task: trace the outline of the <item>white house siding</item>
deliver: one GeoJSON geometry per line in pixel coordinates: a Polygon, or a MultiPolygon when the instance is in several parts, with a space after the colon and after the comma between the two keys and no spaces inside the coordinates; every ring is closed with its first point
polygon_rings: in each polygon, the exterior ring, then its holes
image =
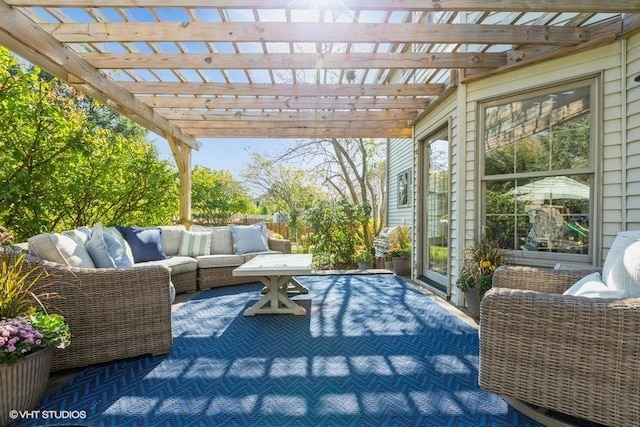
{"type": "Polygon", "coordinates": [[[640,75],[640,34],[629,39],[627,43],[626,74],[623,84],[626,82],[626,152],[627,181],[626,194],[626,230],[640,230],[640,83],[633,80],[640,75]]]}
{"type": "Polygon", "coordinates": [[[412,223],[413,203],[414,199],[413,186],[414,177],[413,168],[413,147],[411,139],[390,139],[388,143],[388,189],[387,212],[387,226],[396,226],[404,224],[410,225],[412,223]],[[398,207],[398,174],[407,170],[411,170],[411,180],[409,188],[409,201],[408,206],[398,207]]]}
{"type": "MultiPolygon", "coordinates": [[[[446,115],[463,119],[458,125],[459,129],[452,137],[453,176],[452,181],[452,283],[457,279],[458,261],[464,247],[472,243],[481,207],[476,167],[477,143],[477,106],[481,101],[546,87],[584,77],[600,76],[599,98],[594,103],[595,108],[602,104],[602,116],[596,126],[597,140],[601,145],[596,151],[596,172],[601,178],[601,188],[595,188],[595,207],[600,226],[594,224],[592,238],[596,247],[594,263],[600,265],[617,232],[624,229],[640,228],[640,83],[634,82],[634,77],[640,74],[640,34],[627,41],[620,41],[587,51],[517,69],[487,78],[462,84],[458,87],[457,101],[447,102],[430,112],[416,127],[414,132],[416,143],[431,131],[437,129],[446,115]],[[625,111],[628,117],[626,121],[621,118],[625,111]],[[627,62],[622,66],[625,57],[627,62]]],[[[457,289],[453,286],[453,302],[461,301],[455,296],[457,289]]]]}

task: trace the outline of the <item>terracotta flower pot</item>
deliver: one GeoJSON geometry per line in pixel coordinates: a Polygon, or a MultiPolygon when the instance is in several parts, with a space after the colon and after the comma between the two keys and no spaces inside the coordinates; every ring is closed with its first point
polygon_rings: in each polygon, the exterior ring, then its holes
{"type": "Polygon", "coordinates": [[[16,420],[9,415],[12,410],[21,411],[34,410],[38,405],[43,395],[47,385],[50,373],[52,352],[52,348],[45,348],[34,352],[18,360],[14,365],[0,365],[0,425],[5,425],[16,420]]]}

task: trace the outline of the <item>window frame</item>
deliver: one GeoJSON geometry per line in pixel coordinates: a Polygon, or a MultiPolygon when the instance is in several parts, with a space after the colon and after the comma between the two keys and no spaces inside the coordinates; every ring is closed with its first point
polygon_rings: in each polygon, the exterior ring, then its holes
{"type": "Polygon", "coordinates": [[[602,80],[600,75],[595,75],[549,85],[529,88],[519,91],[477,101],[477,115],[478,131],[476,139],[476,175],[477,191],[481,196],[476,199],[475,211],[480,213],[476,218],[479,231],[485,228],[487,216],[485,204],[481,201],[485,200],[488,182],[563,175],[590,175],[589,226],[589,245],[587,254],[576,254],[556,252],[542,252],[518,250],[508,250],[513,263],[520,264],[551,267],[559,263],[570,263],[596,265],[597,255],[600,245],[600,233],[602,217],[600,206],[601,165],[602,139],[602,80]],[[527,172],[496,175],[485,175],[486,158],[485,149],[486,109],[518,100],[526,99],[584,87],[589,87],[590,109],[590,132],[589,163],[587,167],[573,169],[555,170],[551,173],[544,171],[527,172]]]}
{"type": "Polygon", "coordinates": [[[410,168],[398,173],[396,177],[397,183],[397,208],[406,208],[410,206],[411,200],[410,192],[411,174],[411,170],[410,168]],[[402,186],[404,186],[404,194],[406,197],[405,201],[402,200],[403,191],[402,186]],[[404,178],[404,183],[402,182],[404,178]]]}

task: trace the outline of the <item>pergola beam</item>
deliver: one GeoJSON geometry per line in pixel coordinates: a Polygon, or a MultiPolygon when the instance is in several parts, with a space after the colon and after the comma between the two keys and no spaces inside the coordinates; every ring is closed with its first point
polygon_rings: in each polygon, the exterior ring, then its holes
{"type": "Polygon", "coordinates": [[[226,128],[213,131],[210,129],[192,128],[188,131],[197,137],[218,138],[273,138],[277,139],[288,138],[399,138],[411,138],[412,134],[411,128],[368,128],[352,129],[330,128],[313,128],[279,127],[275,125],[271,128],[253,128],[246,126],[240,129],[232,129],[226,128]]]}
{"type": "Polygon", "coordinates": [[[324,98],[302,97],[262,98],[244,98],[226,97],[222,98],[208,97],[143,96],[142,96],[141,100],[154,108],[215,109],[244,110],[303,110],[307,109],[318,110],[342,110],[347,111],[351,110],[418,109],[425,109],[432,100],[428,98],[411,98],[407,97],[395,98],[324,98]]]}
{"type": "Polygon", "coordinates": [[[41,24],[42,28],[64,43],[135,42],[161,42],[169,40],[176,42],[228,42],[337,43],[379,43],[518,44],[571,45],[587,41],[589,37],[588,29],[581,27],[513,25],[435,24],[413,23],[339,23],[261,22],[198,22],[186,23],[177,22],[162,22],[142,23],[136,22],[116,23],[112,22],[41,24]]]}
{"type": "MultiPolygon", "coordinates": [[[[339,7],[348,10],[358,10],[362,9],[388,11],[398,10],[417,11],[485,11],[511,12],[534,11],[591,13],[600,12],[613,13],[640,12],[640,5],[633,1],[627,0],[612,0],[608,1],[598,0],[539,0],[535,1],[519,0],[409,0],[340,0],[339,7]]],[[[280,9],[294,6],[299,9],[318,9],[318,3],[314,1],[272,0],[135,0],[135,7],[170,7],[203,8],[268,9],[280,9]]],[[[60,7],[62,3],[66,7],[132,7],[130,1],[122,0],[66,0],[62,1],[46,0],[6,0],[7,3],[16,6],[60,7]]]]}
{"type": "Polygon", "coordinates": [[[439,96],[444,89],[444,84],[348,84],[263,84],[257,83],[251,84],[175,82],[121,82],[120,84],[129,91],[136,94],[170,95],[219,96],[269,96],[322,97],[339,96],[343,97],[348,96],[360,97],[365,96],[439,96]]]}
{"type": "Polygon", "coordinates": [[[326,124],[336,120],[371,122],[377,122],[383,120],[400,120],[409,121],[414,119],[417,115],[418,110],[396,110],[374,111],[316,111],[310,112],[306,111],[302,112],[298,111],[286,112],[275,111],[271,112],[258,111],[228,112],[212,112],[208,111],[200,112],[191,110],[189,111],[177,111],[168,111],[164,116],[172,120],[184,120],[214,122],[255,122],[259,121],[264,122],[281,122],[310,121],[324,122],[326,124]]]}
{"type": "Polygon", "coordinates": [[[139,54],[132,53],[114,54],[101,54],[89,53],[79,55],[99,69],[165,69],[169,68],[188,69],[261,69],[269,70],[288,69],[340,69],[344,70],[369,68],[394,69],[431,69],[453,68],[488,69],[507,65],[507,53],[322,53],[278,53],[262,54],[258,53],[228,54],[139,54]]]}

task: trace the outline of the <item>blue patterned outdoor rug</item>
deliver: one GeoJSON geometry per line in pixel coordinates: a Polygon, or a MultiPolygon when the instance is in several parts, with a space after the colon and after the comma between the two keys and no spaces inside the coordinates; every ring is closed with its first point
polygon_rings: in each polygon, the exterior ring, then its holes
{"type": "Polygon", "coordinates": [[[88,368],[42,401],[39,411],[53,410],[70,418],[59,417],[24,420],[18,425],[161,426],[533,426],[538,425],[510,407],[498,396],[481,390],[477,385],[478,331],[460,320],[436,302],[395,275],[375,275],[306,276],[298,278],[311,292],[293,298],[307,309],[307,315],[262,315],[243,317],[243,311],[258,300],[261,285],[255,284],[212,289],[191,300],[174,313],[174,343],[172,353],[162,356],[137,358],[88,368]],[[80,410],[87,416],[78,418],[80,410]]]}

